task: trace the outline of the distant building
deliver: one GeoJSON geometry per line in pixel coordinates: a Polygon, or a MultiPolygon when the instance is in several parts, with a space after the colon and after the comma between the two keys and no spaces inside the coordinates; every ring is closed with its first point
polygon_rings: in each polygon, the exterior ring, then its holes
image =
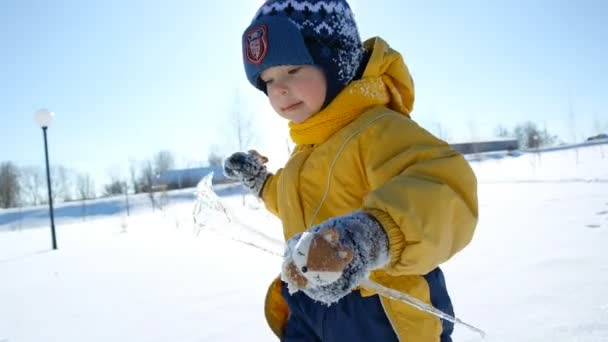
{"type": "Polygon", "coordinates": [[[472,142],[449,144],[453,149],[463,154],[471,154],[487,152],[506,151],[513,151],[519,149],[519,144],[517,139],[500,139],[496,140],[492,140],[477,142],[472,142]]]}
{"type": "Polygon", "coordinates": [[[183,169],[176,169],[163,172],[156,177],[154,183],[155,186],[164,186],[168,189],[177,189],[194,187],[202,178],[211,172],[213,172],[212,184],[228,183],[232,181],[224,176],[222,166],[217,167],[207,167],[183,169]]]}

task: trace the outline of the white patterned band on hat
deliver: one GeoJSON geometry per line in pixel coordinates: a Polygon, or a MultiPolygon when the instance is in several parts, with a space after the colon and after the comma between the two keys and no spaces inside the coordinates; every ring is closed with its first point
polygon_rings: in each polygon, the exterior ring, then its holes
{"type": "Polygon", "coordinates": [[[290,4],[295,10],[302,11],[307,9],[315,13],[320,11],[322,7],[329,13],[333,12],[352,16],[352,12],[348,6],[342,1],[318,1],[314,3],[306,1],[287,0],[285,1],[280,1],[268,2],[261,7],[256,15],[262,14],[265,15],[273,11],[284,11],[290,4]]]}

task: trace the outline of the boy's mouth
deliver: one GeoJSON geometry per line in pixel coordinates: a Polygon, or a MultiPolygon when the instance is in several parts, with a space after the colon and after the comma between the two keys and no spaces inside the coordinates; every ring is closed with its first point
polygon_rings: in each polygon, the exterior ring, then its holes
{"type": "Polygon", "coordinates": [[[280,109],[285,112],[290,111],[295,109],[303,103],[304,102],[299,102],[292,104],[282,108],[280,109]]]}

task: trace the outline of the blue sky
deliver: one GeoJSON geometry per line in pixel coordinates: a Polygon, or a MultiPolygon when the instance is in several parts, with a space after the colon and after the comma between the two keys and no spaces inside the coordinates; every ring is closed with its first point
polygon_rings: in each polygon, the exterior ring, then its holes
{"type": "MultiPolygon", "coordinates": [[[[268,154],[279,164],[285,159],[286,124],[273,113],[263,94],[249,86],[244,75],[240,52],[240,36],[261,1],[160,1],[156,0],[56,1],[9,0],[0,2],[0,119],[0,161],[10,160],[21,166],[43,164],[42,135],[32,119],[36,109],[47,107],[57,114],[49,131],[51,162],[93,175],[99,186],[111,172],[126,176],[129,159],[145,160],[161,149],[173,151],[179,166],[191,166],[204,159],[212,145],[225,154],[237,148],[230,126],[232,114],[238,109],[252,121],[253,140],[251,145],[268,154]]],[[[363,38],[379,35],[403,54],[415,80],[417,95],[413,118],[429,129],[454,141],[487,138],[499,124],[510,128],[522,121],[531,120],[559,135],[564,141],[579,140],[594,133],[598,125],[608,130],[608,28],[608,3],[603,1],[424,1],[352,0],[351,4],[363,38]]]]}

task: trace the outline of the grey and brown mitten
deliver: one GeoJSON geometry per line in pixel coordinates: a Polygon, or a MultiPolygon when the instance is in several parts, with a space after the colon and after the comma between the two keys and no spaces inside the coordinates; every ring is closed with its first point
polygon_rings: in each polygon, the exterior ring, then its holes
{"type": "Polygon", "coordinates": [[[268,158],[253,150],[246,152],[235,152],[224,161],[224,174],[229,178],[238,180],[254,194],[257,196],[261,196],[261,192],[266,179],[270,174],[267,170],[265,164],[268,160],[268,158]]]}
{"type": "Polygon", "coordinates": [[[384,266],[389,262],[388,247],[388,238],[383,228],[377,220],[366,212],[360,211],[331,219],[311,228],[306,232],[295,236],[288,240],[284,260],[281,278],[286,282],[290,293],[302,291],[314,300],[330,305],[349,293],[358,286],[359,282],[368,276],[370,271],[384,266]]]}

